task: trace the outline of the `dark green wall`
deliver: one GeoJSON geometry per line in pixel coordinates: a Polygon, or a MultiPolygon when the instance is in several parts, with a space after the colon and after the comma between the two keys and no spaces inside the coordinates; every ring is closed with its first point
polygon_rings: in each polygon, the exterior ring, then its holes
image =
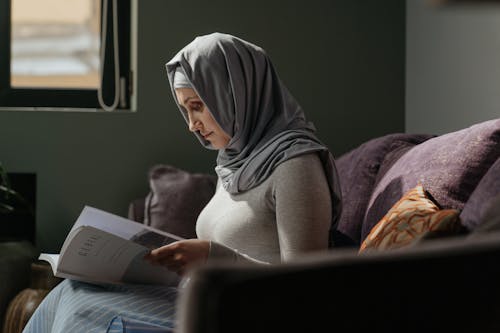
{"type": "Polygon", "coordinates": [[[138,63],[138,112],[124,114],[37,112],[0,112],[0,159],[9,170],[19,172],[36,172],[38,177],[37,244],[42,251],[58,251],[67,232],[85,204],[126,216],[129,201],[147,193],[147,170],[156,163],[169,163],[190,171],[213,172],[215,152],[205,151],[187,129],[171,98],[163,65],[181,48],[197,35],[218,31],[234,34],[260,45],[267,50],[283,80],[304,108],[309,119],[317,125],[319,135],[337,156],[370,138],[391,132],[404,131],[405,2],[399,0],[376,2],[347,0],[275,1],[178,1],[148,0],[139,2],[138,63]]]}

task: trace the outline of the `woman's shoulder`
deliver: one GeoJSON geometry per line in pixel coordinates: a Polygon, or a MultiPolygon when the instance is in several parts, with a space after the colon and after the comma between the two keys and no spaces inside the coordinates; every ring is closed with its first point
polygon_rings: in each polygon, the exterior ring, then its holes
{"type": "Polygon", "coordinates": [[[319,170],[323,170],[322,164],[320,159],[317,153],[313,152],[296,156],[281,163],[277,166],[275,170],[277,174],[286,173],[298,173],[309,172],[319,170]]]}
{"type": "Polygon", "coordinates": [[[279,183],[285,183],[301,181],[324,181],[324,169],[318,154],[316,153],[309,153],[305,154],[302,154],[287,160],[278,165],[274,171],[271,177],[275,185],[279,183]]]}
{"type": "Polygon", "coordinates": [[[329,192],[327,179],[323,165],[319,156],[317,153],[308,153],[290,159],[280,164],[273,173],[271,182],[274,196],[280,193],[280,195],[291,196],[297,195],[301,196],[314,193],[324,193],[326,198],[329,192]]]}

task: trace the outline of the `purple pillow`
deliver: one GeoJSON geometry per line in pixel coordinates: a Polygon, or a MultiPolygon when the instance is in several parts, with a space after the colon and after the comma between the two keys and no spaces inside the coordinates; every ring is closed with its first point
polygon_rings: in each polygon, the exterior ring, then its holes
{"type": "Polygon", "coordinates": [[[402,156],[412,148],[416,145],[414,143],[397,141],[392,144],[389,152],[385,156],[380,166],[379,170],[377,174],[373,188],[376,186],[385,175],[399,159],[402,156]]]}
{"type": "Polygon", "coordinates": [[[146,198],[145,203],[145,211],[144,224],[186,238],[196,238],[196,222],[199,214],[214,194],[217,178],[213,175],[197,173],[191,173],[169,165],[156,165],[149,171],[149,179],[151,191],[146,198]]]}
{"type": "Polygon", "coordinates": [[[500,232],[500,194],[497,195],[489,200],[487,204],[482,207],[480,220],[474,228],[469,234],[469,237],[480,237],[485,233],[493,233],[500,232]]]}
{"type": "Polygon", "coordinates": [[[465,204],[481,178],[500,155],[500,119],[496,119],[477,124],[462,130],[442,135],[428,140],[410,149],[394,163],[379,180],[374,189],[369,201],[361,232],[362,240],[367,236],[372,228],[387,212],[402,195],[421,182],[436,202],[444,209],[453,209],[462,210],[465,204]]]}
{"type": "Polygon", "coordinates": [[[342,213],[336,231],[333,236],[334,246],[359,245],[361,240],[361,229],[363,220],[370,196],[382,161],[387,153],[403,145],[416,145],[434,136],[427,135],[396,133],[372,139],[362,144],[358,147],[342,155],[335,161],[341,183],[342,197],[342,213]]]}
{"type": "Polygon", "coordinates": [[[465,205],[461,213],[460,217],[462,224],[470,230],[474,230],[479,225],[483,218],[485,210],[489,207],[492,200],[500,194],[500,159],[497,159],[495,163],[490,167],[488,171],[481,180],[465,205]]]}

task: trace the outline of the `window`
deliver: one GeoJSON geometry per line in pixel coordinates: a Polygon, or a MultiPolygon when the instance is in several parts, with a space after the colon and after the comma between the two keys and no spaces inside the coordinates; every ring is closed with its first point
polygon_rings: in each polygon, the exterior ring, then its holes
{"type": "Polygon", "coordinates": [[[0,88],[0,107],[12,109],[101,109],[131,109],[132,72],[131,63],[131,0],[0,0],[0,88]]]}

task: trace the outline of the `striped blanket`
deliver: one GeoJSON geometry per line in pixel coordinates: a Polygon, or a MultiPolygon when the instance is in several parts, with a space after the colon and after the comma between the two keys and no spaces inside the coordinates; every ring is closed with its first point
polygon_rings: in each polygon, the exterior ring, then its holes
{"type": "Polygon", "coordinates": [[[28,322],[22,333],[100,332],[116,333],[121,332],[135,333],[150,332],[172,332],[175,325],[175,304],[178,293],[178,287],[135,285],[97,285],[68,280],[63,281],[48,294],[28,322]]]}

